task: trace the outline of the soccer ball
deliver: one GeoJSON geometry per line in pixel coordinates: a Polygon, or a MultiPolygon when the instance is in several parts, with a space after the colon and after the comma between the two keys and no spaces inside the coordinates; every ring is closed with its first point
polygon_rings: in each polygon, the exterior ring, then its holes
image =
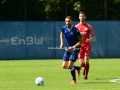
{"type": "Polygon", "coordinates": [[[35,81],[35,84],[39,86],[43,86],[44,84],[44,79],[41,77],[37,77],[35,81]]]}

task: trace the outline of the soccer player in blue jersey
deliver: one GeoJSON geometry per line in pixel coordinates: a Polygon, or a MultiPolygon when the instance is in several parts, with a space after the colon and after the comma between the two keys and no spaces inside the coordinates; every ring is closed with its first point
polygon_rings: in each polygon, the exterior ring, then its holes
{"type": "Polygon", "coordinates": [[[63,49],[64,49],[64,36],[66,40],[66,43],[65,52],[63,56],[63,60],[62,67],[65,69],[70,69],[71,74],[72,76],[72,80],[71,84],[75,84],[76,82],[76,77],[75,70],[77,70],[78,75],[80,71],[80,67],[76,66],[74,66],[74,62],[75,62],[78,56],[78,53],[80,49],[80,45],[82,44],[83,40],[80,33],[77,29],[77,28],[72,25],[72,18],[71,16],[67,16],[65,19],[65,23],[66,25],[62,27],[62,29],[60,35],[60,48],[63,49]]]}

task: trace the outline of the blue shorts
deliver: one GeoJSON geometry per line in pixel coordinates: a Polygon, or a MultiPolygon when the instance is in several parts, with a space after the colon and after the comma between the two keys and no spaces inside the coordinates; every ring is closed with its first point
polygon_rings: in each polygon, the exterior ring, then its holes
{"type": "Polygon", "coordinates": [[[69,60],[73,62],[75,62],[78,57],[78,54],[79,50],[73,50],[70,52],[66,52],[66,50],[63,57],[63,61],[69,61],[69,60]]]}

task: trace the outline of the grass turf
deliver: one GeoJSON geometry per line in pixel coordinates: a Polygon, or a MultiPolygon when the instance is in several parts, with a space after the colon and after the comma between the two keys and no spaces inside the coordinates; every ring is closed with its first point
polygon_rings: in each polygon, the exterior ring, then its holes
{"type": "MultiPolygon", "coordinates": [[[[1,60],[0,63],[0,90],[119,90],[120,88],[120,80],[117,81],[117,83],[111,83],[110,80],[118,78],[120,79],[120,60],[119,58],[117,59],[90,59],[90,69],[89,73],[88,80],[84,80],[83,77],[82,73],[83,69],[82,68],[80,77],[77,77],[77,84],[72,85],[70,84],[71,80],[71,78],[70,71],[66,69],[62,69],[61,64],[62,64],[62,60],[60,59],[36,60],[1,60]],[[43,86],[39,86],[35,85],[35,80],[39,75],[45,79],[45,85],[43,86]]],[[[75,65],[79,65],[78,59],[75,64],[75,65]]]]}

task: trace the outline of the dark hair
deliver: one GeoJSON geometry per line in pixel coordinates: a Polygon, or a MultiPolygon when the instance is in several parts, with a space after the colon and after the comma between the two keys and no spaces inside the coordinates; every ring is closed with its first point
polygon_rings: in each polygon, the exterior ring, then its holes
{"type": "Polygon", "coordinates": [[[67,18],[72,20],[72,17],[70,16],[66,16],[65,19],[67,18]]]}
{"type": "Polygon", "coordinates": [[[80,11],[79,14],[84,14],[84,15],[86,14],[82,11],[80,11]]]}

